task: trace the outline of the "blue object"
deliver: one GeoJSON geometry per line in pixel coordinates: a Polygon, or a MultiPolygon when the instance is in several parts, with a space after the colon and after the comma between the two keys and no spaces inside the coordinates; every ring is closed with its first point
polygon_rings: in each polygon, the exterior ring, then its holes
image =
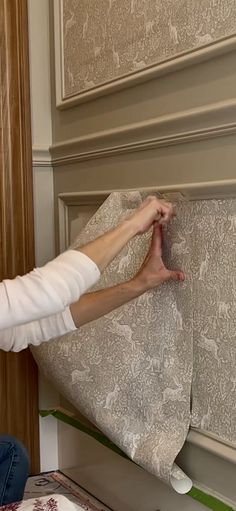
{"type": "Polygon", "coordinates": [[[27,452],[24,446],[20,442],[10,435],[0,435],[0,506],[6,505],[15,502],[21,501],[23,498],[25,486],[28,477],[29,469],[29,461],[27,452]]]}

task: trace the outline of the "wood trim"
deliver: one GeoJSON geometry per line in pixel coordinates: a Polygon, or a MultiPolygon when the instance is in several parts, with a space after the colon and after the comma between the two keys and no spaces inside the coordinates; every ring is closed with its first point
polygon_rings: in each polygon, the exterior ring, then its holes
{"type": "Polygon", "coordinates": [[[69,97],[65,95],[64,89],[63,46],[62,13],[62,0],[54,0],[54,28],[55,50],[55,65],[56,87],[56,106],[60,109],[66,109],[78,104],[93,100],[99,97],[113,93],[145,82],[180,70],[197,64],[230,52],[236,49],[236,34],[221,39],[208,44],[203,47],[197,48],[181,53],[169,58],[164,61],[155,63],[140,70],[103,83],[90,89],[84,90],[83,92],[75,93],[69,97]]]}
{"type": "Polygon", "coordinates": [[[1,20],[6,29],[4,39],[4,28],[1,26],[1,63],[2,81],[1,85],[2,101],[2,123],[3,127],[2,136],[2,161],[1,200],[5,205],[2,217],[2,228],[1,237],[4,250],[2,260],[2,274],[13,278],[16,274],[29,271],[34,263],[34,236],[32,228],[33,209],[32,180],[32,167],[30,119],[29,73],[28,56],[28,42],[26,30],[27,24],[27,0],[9,2],[4,0],[1,12],[1,20]],[[4,197],[8,198],[7,203],[4,197]],[[13,206],[17,204],[17,208],[13,206]]]}
{"type": "Polygon", "coordinates": [[[214,138],[231,135],[236,133],[236,100],[228,100],[202,107],[194,108],[173,114],[165,115],[149,120],[135,123],[112,129],[100,131],[91,135],[83,136],[75,138],[62,142],[53,144],[50,149],[52,156],[52,162],[53,166],[73,164],[77,163],[81,161],[91,160],[158,148],[214,138]]]}
{"type": "MultiPolygon", "coordinates": [[[[32,171],[31,132],[29,77],[28,30],[27,0],[3,0],[0,12],[0,64],[1,68],[0,99],[0,125],[1,129],[0,178],[0,279],[9,278],[28,272],[34,265],[33,198],[32,171]]],[[[28,448],[30,456],[32,473],[38,472],[39,468],[38,394],[37,367],[30,352],[27,350],[19,354],[0,354],[1,366],[3,370],[0,383],[1,389],[1,404],[5,411],[0,416],[0,431],[12,434],[19,438],[28,448]]]]}
{"type": "Polygon", "coordinates": [[[215,435],[206,431],[191,427],[190,431],[187,438],[187,441],[192,444],[217,456],[218,457],[223,459],[231,463],[236,465],[236,449],[234,444],[223,440],[215,435]]]}

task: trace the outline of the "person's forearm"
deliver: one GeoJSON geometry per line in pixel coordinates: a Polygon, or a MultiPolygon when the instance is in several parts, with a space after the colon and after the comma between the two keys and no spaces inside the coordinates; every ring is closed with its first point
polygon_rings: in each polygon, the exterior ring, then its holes
{"type": "Polygon", "coordinates": [[[99,291],[86,294],[81,297],[79,301],[71,305],[70,309],[75,325],[77,328],[102,316],[121,306],[135,298],[136,298],[145,292],[145,288],[139,282],[134,279],[130,280],[130,281],[99,291]]]}
{"type": "Polygon", "coordinates": [[[95,240],[89,243],[83,247],[79,247],[78,250],[88,256],[91,260],[95,262],[101,272],[107,267],[107,266],[114,258],[123,248],[129,240],[130,241],[138,232],[138,228],[134,221],[125,220],[115,228],[109,231],[95,240]]]}
{"type": "Polygon", "coordinates": [[[1,330],[38,320],[61,312],[70,304],[74,302],[84,293],[98,281],[100,274],[133,236],[144,233],[157,221],[161,223],[167,223],[173,214],[172,206],[158,200],[154,197],[148,197],[128,218],[120,223],[117,227],[85,246],[67,251],[48,263],[43,268],[37,268],[28,274],[14,279],[0,282],[0,301],[1,305],[0,326],[1,330]]]}
{"type": "Polygon", "coordinates": [[[144,233],[152,226],[153,222],[167,223],[171,218],[173,214],[173,208],[171,204],[160,201],[154,196],[150,196],[145,199],[141,205],[120,224],[117,227],[95,240],[85,246],[78,249],[89,257],[93,261],[95,262],[100,271],[103,271],[106,267],[122,249],[135,235],[144,233]]]}
{"type": "Polygon", "coordinates": [[[9,328],[54,315],[61,312],[70,304],[78,300],[80,296],[96,283],[100,276],[99,270],[96,264],[89,258],[86,255],[73,250],[69,250],[41,268],[37,268],[28,274],[22,277],[17,277],[12,280],[5,280],[0,283],[0,302],[1,306],[0,321],[0,331],[9,328]]]}

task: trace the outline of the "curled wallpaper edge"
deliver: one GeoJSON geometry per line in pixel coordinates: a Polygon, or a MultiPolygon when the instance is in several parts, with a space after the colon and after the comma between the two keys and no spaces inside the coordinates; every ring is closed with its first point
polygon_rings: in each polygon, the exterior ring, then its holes
{"type": "Polygon", "coordinates": [[[193,483],[191,479],[187,476],[185,472],[184,472],[174,463],[171,473],[170,480],[171,485],[176,492],[180,494],[185,494],[189,492],[193,486],[193,483]]]}
{"type": "MultiPolygon", "coordinates": [[[[70,412],[59,407],[52,409],[40,410],[40,416],[43,418],[50,416],[50,415],[54,417],[58,420],[70,425],[78,430],[94,439],[99,443],[103,445],[107,448],[111,450],[120,456],[134,463],[131,459],[104,435],[98,431],[92,429],[86,425],[77,418],[70,412]]],[[[171,471],[170,480],[170,484],[177,493],[181,494],[185,494],[189,492],[193,486],[193,483],[183,470],[174,463],[171,471]]]]}

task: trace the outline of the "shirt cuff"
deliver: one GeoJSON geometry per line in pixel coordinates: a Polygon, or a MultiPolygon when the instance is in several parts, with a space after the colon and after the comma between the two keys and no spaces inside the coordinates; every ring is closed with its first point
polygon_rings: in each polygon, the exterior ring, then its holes
{"type": "Polygon", "coordinates": [[[77,328],[74,322],[70,309],[70,307],[68,307],[63,311],[62,315],[64,322],[66,331],[69,332],[76,330],[77,330],[77,328]]]}

